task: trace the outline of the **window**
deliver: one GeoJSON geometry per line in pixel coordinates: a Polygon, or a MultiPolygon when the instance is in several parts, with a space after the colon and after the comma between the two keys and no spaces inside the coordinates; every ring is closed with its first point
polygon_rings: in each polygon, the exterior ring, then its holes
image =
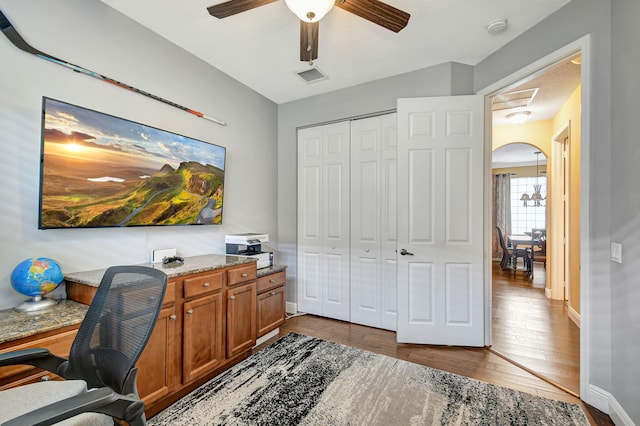
{"type": "Polygon", "coordinates": [[[546,208],[547,186],[547,179],[545,175],[538,177],[523,177],[519,178],[515,177],[511,177],[511,230],[512,234],[523,234],[526,232],[530,232],[532,228],[546,228],[546,208]],[[536,182],[541,185],[541,196],[546,199],[542,202],[543,206],[537,207],[533,207],[533,201],[528,201],[529,206],[526,208],[521,200],[522,194],[526,193],[530,195],[533,193],[536,182]]]}

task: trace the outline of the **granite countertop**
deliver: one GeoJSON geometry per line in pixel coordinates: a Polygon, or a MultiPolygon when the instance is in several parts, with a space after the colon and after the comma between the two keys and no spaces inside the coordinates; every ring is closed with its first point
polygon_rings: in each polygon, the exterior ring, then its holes
{"type": "MultiPolygon", "coordinates": [[[[169,264],[165,265],[161,263],[148,263],[140,265],[159,269],[166,273],[169,278],[171,278],[233,266],[251,263],[255,263],[256,259],[250,257],[225,255],[208,254],[199,256],[185,257],[183,263],[169,264]]],[[[95,270],[69,273],[64,274],[65,280],[98,287],[106,269],[95,270]]]]}
{"type": "Polygon", "coordinates": [[[24,338],[40,333],[46,332],[81,323],[88,309],[87,305],[82,304],[69,300],[62,300],[57,304],[49,309],[37,312],[17,312],[13,308],[0,310],[0,344],[7,342],[24,338]]]}

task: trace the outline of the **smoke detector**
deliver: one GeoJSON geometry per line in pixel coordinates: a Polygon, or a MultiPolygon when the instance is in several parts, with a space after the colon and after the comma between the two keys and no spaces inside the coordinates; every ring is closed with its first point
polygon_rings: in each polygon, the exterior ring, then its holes
{"type": "Polygon", "coordinates": [[[491,34],[497,34],[502,32],[506,30],[507,26],[507,19],[505,18],[500,18],[494,20],[489,23],[487,27],[487,31],[491,34]]]}

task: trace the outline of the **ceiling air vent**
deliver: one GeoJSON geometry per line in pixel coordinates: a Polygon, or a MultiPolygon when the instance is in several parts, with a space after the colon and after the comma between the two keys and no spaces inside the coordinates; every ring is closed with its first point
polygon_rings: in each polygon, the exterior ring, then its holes
{"type": "Polygon", "coordinates": [[[308,84],[314,83],[320,81],[327,79],[328,77],[320,71],[317,67],[314,67],[309,69],[302,71],[296,73],[300,78],[308,84]]]}
{"type": "Polygon", "coordinates": [[[497,111],[514,108],[529,106],[538,92],[539,88],[531,88],[533,89],[528,89],[505,93],[499,94],[493,97],[493,111],[497,111]]]}

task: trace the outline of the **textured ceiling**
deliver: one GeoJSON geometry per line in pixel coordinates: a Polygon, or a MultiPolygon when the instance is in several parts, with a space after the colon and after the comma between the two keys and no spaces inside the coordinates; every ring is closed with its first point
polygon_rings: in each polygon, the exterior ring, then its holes
{"type": "Polygon", "coordinates": [[[282,0],[220,20],[209,15],[205,7],[222,2],[218,0],[101,0],[277,103],[282,103],[347,87],[451,61],[474,65],[566,4],[569,0],[390,0],[385,2],[411,14],[407,27],[397,34],[338,8],[332,9],[320,23],[319,58],[314,62],[329,78],[309,85],[295,74],[308,69],[310,64],[299,61],[299,20],[287,8],[282,0]],[[507,18],[509,27],[500,34],[490,34],[486,27],[497,18],[507,18]]]}

